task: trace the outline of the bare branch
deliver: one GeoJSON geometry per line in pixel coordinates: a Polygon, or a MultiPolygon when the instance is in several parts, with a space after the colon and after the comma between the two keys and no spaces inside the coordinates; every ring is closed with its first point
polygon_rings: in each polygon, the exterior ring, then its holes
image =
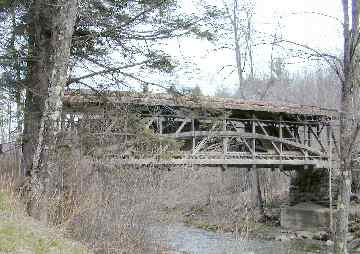
{"type": "MultiPolygon", "coordinates": [[[[73,83],[79,82],[81,80],[94,77],[100,75],[112,73],[117,72],[120,70],[121,70],[138,66],[148,63],[151,60],[148,60],[144,61],[122,66],[110,68],[105,66],[106,65],[101,65],[101,67],[105,68],[107,69],[103,70],[89,74],[79,77],[70,79],[67,83],[67,86],[73,83]]],[[[101,64],[97,63],[96,64],[100,66],[100,65],[101,64]]],[[[91,62],[95,63],[94,61],[91,62]]]]}
{"type": "Polygon", "coordinates": [[[342,65],[342,61],[337,57],[336,56],[321,52],[320,51],[305,44],[300,43],[287,40],[283,39],[279,40],[272,42],[276,44],[281,43],[286,43],[294,45],[305,49],[308,50],[313,53],[318,57],[322,59],[329,64],[329,65],[336,73],[338,77],[342,82],[343,80],[343,73],[340,73],[340,70],[338,69],[338,65],[342,65]],[[330,60],[331,58],[331,62],[330,60]]]}
{"type": "Polygon", "coordinates": [[[326,14],[327,13],[318,12],[310,11],[312,12],[305,11],[303,12],[291,12],[290,15],[298,15],[311,14],[321,16],[332,19],[338,22],[342,25],[343,25],[343,24],[342,20],[334,16],[326,14]]]}

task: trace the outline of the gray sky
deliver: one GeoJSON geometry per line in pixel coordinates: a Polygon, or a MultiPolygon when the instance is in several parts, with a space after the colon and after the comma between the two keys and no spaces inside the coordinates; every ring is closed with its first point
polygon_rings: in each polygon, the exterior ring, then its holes
{"type": "MultiPolygon", "coordinates": [[[[341,19],[342,9],[340,0],[256,0],[255,26],[257,30],[269,35],[273,33],[277,23],[280,21],[282,28],[282,35],[284,39],[308,45],[319,50],[334,54],[339,54],[342,42],[341,37],[341,19]],[[331,16],[335,18],[323,16],[325,15],[331,16]]],[[[192,40],[185,38],[172,43],[168,46],[171,52],[180,57],[192,62],[197,67],[197,71],[191,72],[192,65],[189,63],[189,68],[179,72],[177,76],[178,83],[190,86],[195,84],[199,84],[203,91],[209,94],[213,94],[217,85],[224,84],[235,83],[235,73],[231,75],[227,72],[218,73],[223,66],[235,63],[234,52],[230,51],[213,51],[216,47],[210,43],[204,40],[192,40]],[[223,81],[226,76],[227,81],[223,81]]],[[[259,76],[264,75],[270,58],[270,51],[268,46],[256,48],[255,64],[259,76]]],[[[300,59],[288,59],[290,64],[286,67],[291,73],[300,72],[305,69],[314,67],[317,63],[313,62],[302,62],[298,63],[300,59]]],[[[184,5],[190,13],[196,11],[196,7],[192,0],[184,0],[184,5]]],[[[212,3],[221,6],[223,0],[211,0],[212,3]]]]}

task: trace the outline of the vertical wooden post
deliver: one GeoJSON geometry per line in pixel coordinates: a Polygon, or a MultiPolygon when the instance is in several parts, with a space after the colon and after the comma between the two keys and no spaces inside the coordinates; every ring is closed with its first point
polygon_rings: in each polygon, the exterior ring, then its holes
{"type": "Polygon", "coordinates": [[[328,152],[327,150],[328,155],[330,151],[329,152],[330,147],[331,137],[331,128],[329,122],[326,127],[326,141],[328,152]]]}
{"type": "MultiPolygon", "coordinates": [[[[124,140],[125,148],[128,141],[128,112],[126,112],[125,117],[125,122],[124,126],[125,138],[124,140]]],[[[121,117],[120,115],[119,117],[121,117]]]]}
{"type": "Polygon", "coordinates": [[[162,135],[163,133],[163,118],[161,117],[157,118],[159,119],[159,134],[162,135]]]}
{"type": "Polygon", "coordinates": [[[196,142],[195,131],[195,126],[194,119],[193,116],[191,120],[192,124],[192,154],[194,154],[196,142]]]}
{"type": "Polygon", "coordinates": [[[330,230],[330,234],[332,238],[330,239],[334,239],[334,235],[333,216],[333,209],[332,190],[332,143],[330,137],[331,137],[330,134],[331,128],[329,124],[327,127],[327,131],[328,149],[328,158],[329,164],[328,162],[329,167],[328,172],[329,170],[329,177],[328,181],[329,187],[329,206],[330,226],[329,224],[330,230]]]}
{"type": "Polygon", "coordinates": [[[282,124],[282,115],[280,115],[279,120],[279,133],[280,143],[281,141],[280,146],[280,159],[282,159],[283,147],[283,139],[282,124]]]}
{"type": "Polygon", "coordinates": [[[66,113],[63,111],[62,111],[60,120],[61,122],[60,121],[60,126],[62,131],[67,131],[66,128],[66,123],[65,121],[66,117],[66,113]]]}
{"type": "Polygon", "coordinates": [[[306,145],[307,143],[307,139],[306,135],[307,131],[306,127],[307,127],[305,122],[303,130],[303,144],[306,145]]]}
{"type": "MultiPolygon", "coordinates": [[[[227,154],[228,150],[228,144],[229,138],[228,137],[224,137],[223,142],[223,148],[224,158],[225,160],[225,155],[227,154]]],[[[226,131],[227,129],[227,124],[226,115],[227,117],[226,112],[224,117],[223,124],[223,131],[226,131]]]]}
{"type": "MultiPolygon", "coordinates": [[[[305,123],[304,126],[304,132],[303,134],[304,138],[303,143],[305,146],[308,142],[307,133],[309,133],[307,123],[305,123]]],[[[308,152],[309,151],[305,150],[305,160],[309,159],[308,158],[308,152]]],[[[307,169],[307,165],[305,165],[304,168],[307,169]]]]}
{"type": "MultiPolygon", "coordinates": [[[[74,114],[70,114],[69,118],[70,117],[69,121],[70,129],[72,130],[76,130],[77,128],[75,121],[76,117],[76,115],[74,114]]],[[[66,116],[65,114],[65,118],[67,118],[66,116]]]]}
{"type": "MultiPolygon", "coordinates": [[[[315,143],[317,139],[319,142],[320,144],[321,142],[321,134],[320,123],[319,121],[316,125],[316,134],[317,137],[314,137],[315,138],[315,143]]],[[[312,132],[313,136],[315,135],[315,133],[313,133],[312,132]]],[[[323,152],[325,152],[324,148],[322,151],[323,152]]],[[[321,119],[317,120],[320,121],[320,120],[321,119]]]]}
{"type": "MultiPolygon", "coordinates": [[[[160,115],[158,118],[159,134],[162,135],[163,133],[163,119],[160,115]]],[[[163,146],[161,140],[160,141],[160,153],[164,152],[163,151],[163,146]]]]}
{"type": "Polygon", "coordinates": [[[253,155],[253,159],[255,159],[256,145],[256,137],[255,139],[256,131],[255,119],[255,114],[251,115],[253,116],[251,122],[252,120],[252,132],[253,136],[252,143],[253,155]]]}
{"type": "Polygon", "coordinates": [[[311,133],[310,128],[312,128],[311,124],[308,124],[307,127],[307,133],[308,145],[310,148],[311,144],[311,133]]]}

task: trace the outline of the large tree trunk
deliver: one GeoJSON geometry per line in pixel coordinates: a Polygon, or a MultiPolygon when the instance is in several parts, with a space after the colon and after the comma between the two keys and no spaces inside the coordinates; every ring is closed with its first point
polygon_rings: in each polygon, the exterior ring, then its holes
{"type": "Polygon", "coordinates": [[[337,213],[335,241],[335,253],[348,253],[346,244],[347,240],[346,238],[348,230],[348,221],[350,204],[351,182],[351,147],[349,146],[352,142],[352,133],[353,133],[351,121],[352,106],[351,101],[352,96],[351,93],[351,88],[352,84],[351,80],[346,80],[343,85],[342,92],[342,100],[340,122],[340,166],[339,189],[339,195],[337,203],[337,213]]]}
{"type": "Polygon", "coordinates": [[[30,10],[30,16],[31,20],[29,25],[30,39],[30,51],[27,94],[26,94],[23,154],[23,168],[29,178],[31,198],[28,204],[28,212],[34,217],[48,222],[48,200],[50,193],[56,193],[59,186],[55,181],[60,181],[57,177],[59,176],[56,165],[52,165],[51,160],[52,156],[56,151],[56,138],[60,128],[59,124],[61,115],[63,91],[68,75],[68,65],[70,54],[71,41],[77,12],[78,0],[34,0],[30,10]]]}
{"type": "Polygon", "coordinates": [[[344,254],[348,253],[346,236],[348,231],[350,201],[351,185],[351,159],[353,144],[358,132],[355,127],[355,123],[353,118],[354,114],[353,100],[355,88],[355,72],[358,63],[356,58],[359,33],[359,0],[352,0],[351,9],[351,20],[349,16],[349,6],[348,0],[342,0],[344,17],[343,28],[344,43],[343,68],[343,74],[341,96],[340,127],[340,167],[339,190],[339,195],[337,203],[337,215],[334,251],[337,254],[344,254]],[[350,19],[352,23],[350,26],[350,19]]]}

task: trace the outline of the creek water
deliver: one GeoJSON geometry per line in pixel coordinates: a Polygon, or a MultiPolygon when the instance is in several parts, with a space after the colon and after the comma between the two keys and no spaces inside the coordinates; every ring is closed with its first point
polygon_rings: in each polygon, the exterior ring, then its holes
{"type": "Polygon", "coordinates": [[[186,254],[264,254],[278,254],[301,253],[306,253],[304,252],[299,252],[294,250],[293,246],[277,241],[244,240],[236,239],[232,233],[222,233],[212,232],[180,224],[174,224],[176,225],[160,226],[152,226],[149,232],[152,238],[160,242],[162,246],[166,246],[175,251],[186,254]]]}

